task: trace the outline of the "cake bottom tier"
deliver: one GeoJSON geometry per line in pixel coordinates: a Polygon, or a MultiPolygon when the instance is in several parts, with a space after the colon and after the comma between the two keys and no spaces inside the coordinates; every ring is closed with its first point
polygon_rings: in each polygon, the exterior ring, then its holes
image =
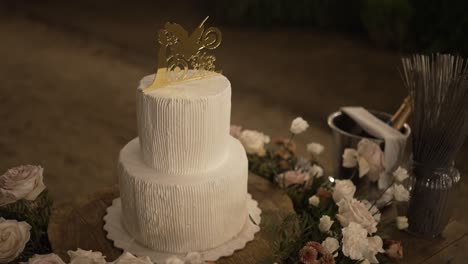
{"type": "Polygon", "coordinates": [[[123,225],[136,241],[149,248],[159,251],[173,253],[185,253],[195,251],[202,251],[216,247],[233,238],[242,230],[247,218],[247,190],[248,164],[244,149],[236,139],[230,137],[228,157],[222,165],[211,171],[197,174],[185,175],[175,175],[159,173],[145,164],[142,160],[138,137],[128,143],[121,151],[119,161],[119,180],[122,205],[123,225]]]}

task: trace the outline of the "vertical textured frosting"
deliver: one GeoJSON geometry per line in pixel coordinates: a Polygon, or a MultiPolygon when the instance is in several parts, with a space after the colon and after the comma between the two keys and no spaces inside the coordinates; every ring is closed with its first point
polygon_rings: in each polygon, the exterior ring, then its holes
{"type": "Polygon", "coordinates": [[[227,78],[221,75],[216,75],[211,77],[174,84],[145,93],[141,90],[150,84],[155,75],[151,75],[143,78],[137,91],[137,111],[138,129],[144,163],[158,171],[171,174],[187,174],[212,169],[221,164],[226,157],[227,153],[226,149],[229,135],[231,99],[231,86],[227,78]]]}
{"type": "Polygon", "coordinates": [[[210,171],[192,175],[184,175],[177,177],[162,173],[156,173],[155,170],[145,165],[141,159],[140,147],[138,139],[134,139],[123,148],[120,154],[119,167],[120,171],[119,176],[123,218],[123,223],[128,232],[139,242],[147,247],[163,252],[178,253],[184,253],[209,249],[216,247],[235,237],[241,230],[247,219],[247,179],[248,175],[246,154],[239,142],[235,139],[228,137],[227,146],[227,159],[217,168],[210,171]]]}

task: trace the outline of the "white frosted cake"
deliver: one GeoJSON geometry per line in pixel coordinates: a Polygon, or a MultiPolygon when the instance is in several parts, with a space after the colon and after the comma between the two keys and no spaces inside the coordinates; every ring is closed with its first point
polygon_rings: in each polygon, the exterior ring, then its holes
{"type": "Polygon", "coordinates": [[[194,251],[203,251],[218,247],[237,236],[249,220],[247,208],[247,183],[248,171],[246,154],[240,142],[229,135],[231,99],[231,85],[227,78],[219,74],[205,78],[177,83],[145,93],[143,89],[153,81],[154,75],[143,77],[137,90],[137,113],[139,138],[132,140],[121,150],[119,160],[119,178],[122,212],[122,223],[127,232],[140,244],[155,251],[181,254],[194,251]]]}

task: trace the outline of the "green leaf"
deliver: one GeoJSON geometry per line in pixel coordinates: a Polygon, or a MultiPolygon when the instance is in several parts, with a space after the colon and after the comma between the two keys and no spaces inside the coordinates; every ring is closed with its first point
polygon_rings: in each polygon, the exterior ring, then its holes
{"type": "Polygon", "coordinates": [[[52,201],[49,197],[47,189],[37,197],[35,201],[31,201],[21,200],[11,204],[1,207],[0,208],[0,215],[6,219],[21,221],[26,221],[31,227],[30,233],[31,235],[30,240],[27,244],[23,252],[12,263],[14,264],[26,261],[35,254],[47,254],[53,252],[48,237],[47,230],[52,208],[52,201]]]}

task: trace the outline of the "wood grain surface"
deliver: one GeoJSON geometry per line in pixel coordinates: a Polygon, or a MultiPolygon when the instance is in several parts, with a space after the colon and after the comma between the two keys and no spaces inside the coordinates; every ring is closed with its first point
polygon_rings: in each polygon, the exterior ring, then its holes
{"type": "MultiPolygon", "coordinates": [[[[64,260],[68,260],[67,250],[74,250],[78,248],[100,251],[107,256],[107,261],[114,261],[123,251],[114,247],[112,241],[106,239],[106,233],[102,228],[104,223],[103,218],[107,208],[114,198],[118,197],[118,186],[113,186],[90,197],[69,203],[60,205],[55,208],[49,227],[49,236],[55,253],[59,254],[64,260]]],[[[259,176],[249,174],[249,191],[259,203],[262,213],[261,231],[257,233],[254,240],[246,245],[244,249],[236,252],[230,257],[222,258],[215,263],[226,264],[240,263],[245,264],[273,264],[272,253],[272,242],[275,236],[272,226],[278,223],[281,215],[293,211],[291,202],[283,191],[259,176]]],[[[391,226],[387,228],[390,232],[389,236],[393,239],[402,241],[404,249],[404,259],[399,263],[456,264],[468,263],[465,256],[468,249],[468,230],[467,223],[462,223],[458,221],[452,221],[439,238],[429,240],[415,237],[405,232],[397,230],[391,226]]],[[[396,214],[388,211],[384,214],[396,214]]]]}
{"type": "MultiPolygon", "coordinates": [[[[64,260],[68,260],[67,250],[74,250],[78,248],[89,250],[101,251],[107,257],[107,261],[114,261],[123,251],[114,247],[112,242],[106,238],[106,233],[103,229],[104,222],[103,219],[107,208],[111,203],[119,194],[117,186],[113,186],[90,197],[69,203],[60,205],[55,207],[49,226],[49,237],[55,253],[59,254],[64,260]]],[[[231,256],[220,259],[216,263],[226,264],[241,263],[251,264],[258,263],[272,263],[272,242],[274,238],[274,234],[271,227],[280,220],[280,214],[288,213],[293,211],[291,202],[285,193],[261,177],[250,174],[249,177],[249,193],[259,202],[259,206],[262,210],[262,214],[261,231],[255,235],[255,239],[247,244],[244,249],[236,252],[231,256]]]]}

